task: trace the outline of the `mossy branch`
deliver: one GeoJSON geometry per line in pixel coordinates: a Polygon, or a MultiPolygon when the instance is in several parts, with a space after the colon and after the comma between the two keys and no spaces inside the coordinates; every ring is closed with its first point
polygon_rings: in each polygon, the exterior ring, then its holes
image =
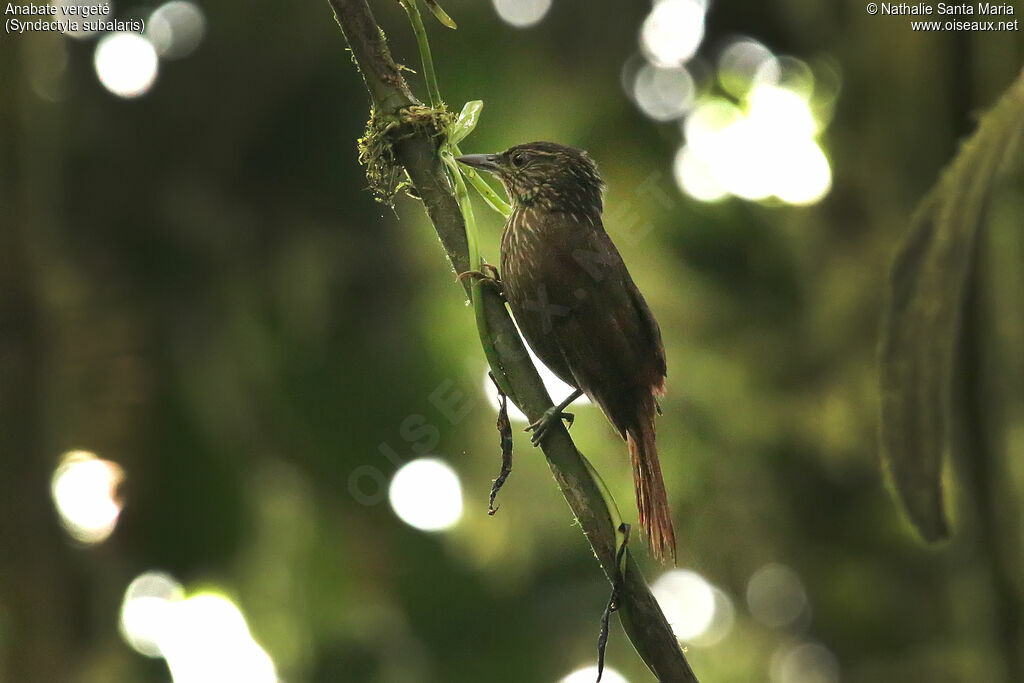
{"type": "MultiPolygon", "coordinates": [[[[414,97],[389,52],[386,41],[365,0],[329,0],[364,80],[377,116],[387,117],[394,125],[387,127],[395,161],[403,167],[428,213],[456,273],[470,270],[470,259],[463,216],[439,153],[439,136],[444,126],[408,123],[403,114],[422,104],[414,97]]],[[[643,660],[662,682],[689,683],[697,681],[668,623],[628,550],[624,557],[625,571],[621,571],[615,559],[619,539],[600,487],[563,425],[555,425],[543,443],[543,450],[555,478],[611,583],[618,585],[620,619],[626,633],[643,660]]],[[[502,372],[508,379],[518,405],[531,421],[539,418],[553,404],[498,293],[488,288],[480,288],[485,322],[502,372]]],[[[463,284],[468,290],[471,285],[467,279],[463,284]]]]}

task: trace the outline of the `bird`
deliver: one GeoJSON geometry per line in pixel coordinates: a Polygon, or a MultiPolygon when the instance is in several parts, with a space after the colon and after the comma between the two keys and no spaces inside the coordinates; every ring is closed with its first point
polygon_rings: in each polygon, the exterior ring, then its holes
{"type": "Polygon", "coordinates": [[[602,223],[604,183],[592,158],[583,150],[551,142],[529,142],[496,154],[473,154],[456,157],[459,163],[494,174],[504,186],[512,207],[501,238],[498,274],[476,273],[494,280],[500,277],[500,288],[524,337],[539,359],[557,376],[574,389],[570,396],[528,427],[537,446],[554,423],[564,419],[572,423],[572,415],[564,410],[584,393],[600,408],[626,444],[631,461],[639,520],[653,555],[663,562],[675,563],[676,539],[656,443],[655,416],[662,411],[658,399],[664,395],[667,365],[660,327],[602,223]]]}

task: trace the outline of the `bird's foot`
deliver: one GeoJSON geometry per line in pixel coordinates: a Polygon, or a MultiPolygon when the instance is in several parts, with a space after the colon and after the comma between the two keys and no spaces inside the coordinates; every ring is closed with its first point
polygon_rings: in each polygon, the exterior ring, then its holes
{"type": "Polygon", "coordinates": [[[495,266],[486,263],[482,263],[479,270],[470,270],[457,274],[460,281],[468,278],[472,281],[479,280],[483,286],[491,287],[504,297],[503,285],[499,276],[498,270],[495,266]]]}
{"type": "Polygon", "coordinates": [[[541,417],[523,430],[526,431],[532,431],[531,442],[534,446],[538,446],[543,438],[554,424],[560,420],[565,420],[567,424],[567,428],[572,426],[574,419],[574,414],[562,411],[560,406],[553,406],[547,409],[541,417]]]}

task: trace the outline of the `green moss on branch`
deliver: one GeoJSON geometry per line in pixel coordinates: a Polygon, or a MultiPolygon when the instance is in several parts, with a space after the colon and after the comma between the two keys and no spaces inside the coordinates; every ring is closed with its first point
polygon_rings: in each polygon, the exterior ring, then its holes
{"type": "Polygon", "coordinates": [[[443,103],[436,108],[415,104],[404,107],[395,113],[378,113],[377,107],[371,107],[371,112],[364,135],[358,140],[358,160],[365,168],[369,188],[377,200],[391,207],[396,196],[403,190],[412,189],[407,172],[395,156],[395,144],[405,139],[415,137],[434,140],[439,148],[446,132],[457,117],[443,103]]]}

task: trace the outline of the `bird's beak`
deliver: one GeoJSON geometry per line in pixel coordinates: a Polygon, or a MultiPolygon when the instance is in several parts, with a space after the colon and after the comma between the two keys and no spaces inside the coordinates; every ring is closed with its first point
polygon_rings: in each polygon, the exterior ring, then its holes
{"type": "Polygon", "coordinates": [[[495,154],[470,154],[456,157],[457,161],[469,166],[492,172],[497,172],[500,170],[499,155],[495,154]]]}

